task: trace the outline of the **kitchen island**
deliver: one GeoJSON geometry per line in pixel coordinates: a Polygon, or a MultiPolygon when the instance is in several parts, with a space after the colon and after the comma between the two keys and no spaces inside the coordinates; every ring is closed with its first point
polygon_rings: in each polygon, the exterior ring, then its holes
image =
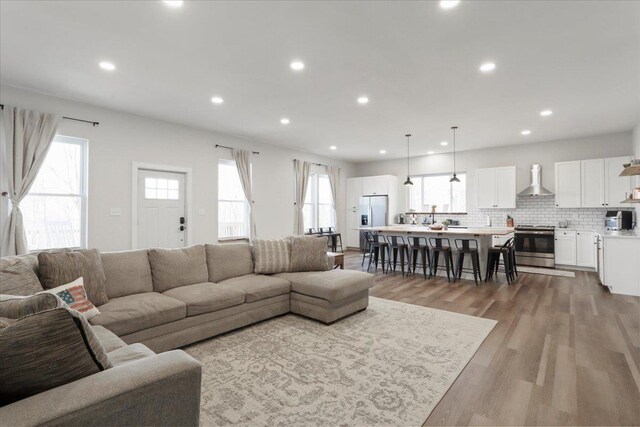
{"type": "MultiPolygon", "coordinates": [[[[480,260],[480,265],[481,277],[484,278],[486,271],[486,265],[488,254],[488,248],[494,245],[494,240],[498,242],[506,240],[506,238],[513,237],[514,228],[508,227],[451,227],[445,230],[432,230],[428,226],[418,225],[393,225],[389,226],[367,227],[360,228],[361,231],[376,231],[384,236],[402,236],[406,239],[410,236],[416,236],[428,238],[448,238],[453,249],[454,262],[456,260],[455,239],[475,239],[478,244],[478,249],[480,260]]],[[[464,268],[471,270],[471,259],[467,256],[464,261],[464,268]]],[[[463,272],[463,278],[473,279],[473,274],[468,272],[463,272]]],[[[438,271],[438,275],[446,276],[446,271],[439,267],[438,271]]]]}

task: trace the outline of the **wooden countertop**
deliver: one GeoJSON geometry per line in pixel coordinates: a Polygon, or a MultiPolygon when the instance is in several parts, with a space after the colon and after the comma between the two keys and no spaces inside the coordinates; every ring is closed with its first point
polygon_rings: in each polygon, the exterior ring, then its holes
{"type": "Polygon", "coordinates": [[[407,225],[397,225],[393,226],[367,227],[361,227],[360,230],[371,230],[386,233],[401,233],[424,234],[462,235],[506,235],[514,232],[514,228],[506,227],[480,227],[458,228],[450,228],[446,230],[431,230],[429,227],[416,225],[415,226],[407,225]]]}

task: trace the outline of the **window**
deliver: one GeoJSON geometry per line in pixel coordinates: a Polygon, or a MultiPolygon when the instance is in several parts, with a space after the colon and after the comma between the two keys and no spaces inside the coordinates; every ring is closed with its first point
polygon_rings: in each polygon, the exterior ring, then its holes
{"type": "Polygon", "coordinates": [[[320,228],[335,227],[336,222],[330,183],[328,174],[310,174],[309,181],[303,211],[305,230],[311,228],[318,229],[320,228]]]}
{"type": "Polygon", "coordinates": [[[87,248],[87,224],[86,217],[87,189],[87,140],[57,135],[53,141],[43,164],[29,193],[23,200],[21,204],[28,246],[31,251],[57,248],[87,248]]]}
{"type": "Polygon", "coordinates": [[[168,200],[179,200],[179,180],[154,178],[146,177],[145,180],[145,199],[168,200]]]}
{"type": "Polygon", "coordinates": [[[415,185],[408,188],[408,208],[420,212],[431,212],[433,204],[436,206],[436,212],[443,212],[462,213],[466,212],[466,173],[458,173],[457,176],[460,180],[460,183],[454,183],[448,182],[452,175],[446,174],[430,175],[414,177],[411,178],[415,185]]]}
{"type": "Polygon", "coordinates": [[[236,167],[235,162],[227,160],[221,160],[219,163],[218,190],[218,239],[249,238],[249,205],[245,197],[241,182],[236,167]]]}

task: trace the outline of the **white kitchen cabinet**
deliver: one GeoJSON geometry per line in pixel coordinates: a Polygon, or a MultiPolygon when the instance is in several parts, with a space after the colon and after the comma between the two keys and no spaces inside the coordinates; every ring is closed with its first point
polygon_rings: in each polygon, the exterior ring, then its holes
{"type": "Polygon", "coordinates": [[[345,243],[347,247],[358,248],[359,244],[360,233],[358,229],[356,229],[360,226],[359,217],[359,212],[358,208],[354,209],[346,209],[346,230],[345,243]]]}
{"type": "Polygon", "coordinates": [[[581,161],[581,207],[625,207],[620,202],[625,200],[632,187],[632,182],[630,177],[620,177],[619,175],[622,170],[622,165],[630,161],[630,157],[616,157],[618,158],[595,159],[585,160],[581,161]]]}
{"type": "Polygon", "coordinates": [[[561,162],[555,163],[555,206],[559,208],[572,208],[581,207],[581,161],[570,161],[568,162],[561,162]]]}
{"type": "Polygon", "coordinates": [[[576,265],[577,260],[576,257],[576,231],[572,230],[555,230],[555,263],[563,265],[576,265]]]}
{"type": "Polygon", "coordinates": [[[581,160],[581,206],[599,208],[605,206],[605,163],[604,159],[581,160]]]}
{"type": "Polygon", "coordinates": [[[630,176],[620,177],[619,175],[623,169],[623,164],[628,163],[631,159],[630,157],[604,158],[605,188],[605,198],[604,202],[606,207],[623,207],[626,205],[619,202],[625,200],[632,188],[630,176]]]}
{"type": "Polygon", "coordinates": [[[604,264],[604,258],[605,244],[604,240],[601,235],[596,235],[595,239],[597,243],[597,259],[596,257],[597,263],[597,268],[599,280],[602,285],[605,285],[606,282],[604,264]]]}
{"type": "Polygon", "coordinates": [[[609,287],[610,291],[617,294],[631,295],[640,296],[640,238],[628,238],[604,237],[605,247],[603,255],[604,279],[604,284],[609,287]]]}
{"type": "Polygon", "coordinates": [[[346,201],[345,208],[350,210],[351,209],[358,209],[360,201],[360,198],[363,194],[363,178],[361,177],[347,179],[346,201]]]}
{"type": "Polygon", "coordinates": [[[595,260],[596,253],[594,249],[594,233],[589,230],[576,230],[576,266],[595,268],[596,262],[596,258],[595,260]]]}
{"type": "Polygon", "coordinates": [[[477,204],[478,208],[483,208],[516,209],[516,170],[515,166],[509,166],[507,167],[489,168],[477,169],[476,174],[477,204]]]}
{"type": "Polygon", "coordinates": [[[390,190],[389,181],[390,176],[382,175],[384,176],[379,176],[363,177],[363,195],[388,195],[390,190]]]}

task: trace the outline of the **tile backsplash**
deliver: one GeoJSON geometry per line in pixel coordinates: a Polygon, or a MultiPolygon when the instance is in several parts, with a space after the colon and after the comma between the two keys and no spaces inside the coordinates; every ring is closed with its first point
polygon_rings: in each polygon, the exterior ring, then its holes
{"type": "MultiPolygon", "coordinates": [[[[440,222],[446,219],[459,220],[461,225],[468,226],[486,226],[487,216],[490,216],[492,227],[506,226],[506,216],[511,215],[514,219],[516,225],[550,225],[557,226],[559,220],[568,220],[570,228],[598,229],[602,227],[607,208],[555,208],[555,197],[517,197],[517,209],[469,209],[466,215],[454,214],[449,215],[443,214],[436,215],[436,221],[440,222]]],[[[419,215],[419,220],[421,223],[425,215],[419,215]]],[[[621,210],[632,210],[627,207],[621,210]]]]}

